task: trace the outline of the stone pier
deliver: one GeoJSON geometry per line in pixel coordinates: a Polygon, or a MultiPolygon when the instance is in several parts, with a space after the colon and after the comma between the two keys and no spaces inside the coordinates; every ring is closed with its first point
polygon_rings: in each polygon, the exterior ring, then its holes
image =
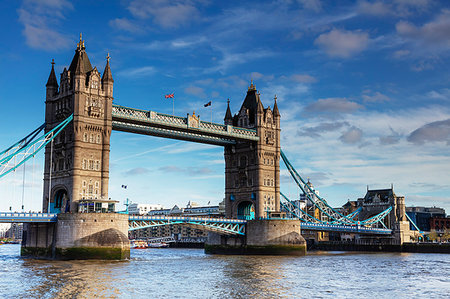
{"type": "Polygon", "coordinates": [[[21,255],[27,257],[62,259],[104,259],[115,260],[128,259],[130,256],[130,244],[127,236],[128,230],[128,215],[112,213],[63,213],[58,215],[58,221],[55,223],[41,224],[26,224],[24,228],[24,234],[21,251],[21,255]]]}
{"type": "Polygon", "coordinates": [[[225,236],[214,233],[210,233],[207,241],[205,245],[205,252],[211,254],[248,254],[271,255],[297,255],[301,256],[306,254],[306,242],[301,235],[300,220],[281,220],[252,220],[247,222],[246,227],[246,236],[225,236]]]}

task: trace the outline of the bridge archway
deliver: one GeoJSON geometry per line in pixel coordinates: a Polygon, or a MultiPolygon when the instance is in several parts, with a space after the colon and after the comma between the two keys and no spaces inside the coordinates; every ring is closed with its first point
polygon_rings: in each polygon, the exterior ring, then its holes
{"type": "Polygon", "coordinates": [[[70,201],[67,190],[63,188],[58,188],[54,193],[53,199],[50,204],[50,212],[53,213],[70,212],[70,201]]]}
{"type": "Polygon", "coordinates": [[[251,220],[255,219],[255,207],[253,203],[249,201],[243,201],[239,203],[237,207],[237,212],[238,210],[237,217],[238,219],[247,220],[251,220]]]}

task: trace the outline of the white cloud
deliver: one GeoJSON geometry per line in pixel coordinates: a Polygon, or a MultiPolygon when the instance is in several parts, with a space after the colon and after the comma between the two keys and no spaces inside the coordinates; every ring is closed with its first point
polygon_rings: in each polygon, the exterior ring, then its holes
{"type": "Polygon", "coordinates": [[[422,26],[418,26],[406,21],[399,21],[396,25],[396,31],[405,41],[411,44],[415,50],[423,54],[428,55],[430,51],[433,53],[438,53],[450,50],[450,10],[443,10],[434,20],[427,23],[422,26]]]}
{"type": "Polygon", "coordinates": [[[344,127],[348,127],[350,123],[346,122],[338,121],[336,122],[327,122],[321,123],[317,125],[309,127],[304,127],[299,130],[297,134],[299,136],[307,136],[316,138],[321,136],[326,133],[335,131],[340,129],[344,127]]]}
{"type": "Polygon", "coordinates": [[[445,101],[450,101],[450,90],[449,88],[445,88],[438,91],[433,90],[427,93],[426,97],[433,99],[435,99],[445,101]]]}
{"type": "Polygon", "coordinates": [[[137,176],[146,174],[150,172],[150,170],[146,168],[142,167],[138,167],[129,170],[125,172],[124,173],[125,176],[137,176]]]}
{"type": "Polygon", "coordinates": [[[164,28],[177,28],[187,24],[199,18],[199,11],[195,6],[193,1],[185,0],[187,1],[179,0],[170,1],[162,0],[134,0],[129,5],[128,9],[133,16],[144,19],[150,18],[158,25],[164,28]]]}
{"type": "Polygon", "coordinates": [[[154,73],[155,75],[156,69],[152,66],[144,66],[142,67],[132,68],[121,70],[117,73],[120,75],[127,77],[139,77],[152,76],[154,73]]]}
{"type": "Polygon", "coordinates": [[[391,128],[390,127],[391,133],[392,134],[385,136],[380,136],[379,139],[379,143],[382,145],[390,145],[398,143],[402,137],[402,135],[397,132],[391,128]]]}
{"type": "Polygon", "coordinates": [[[143,29],[132,21],[126,18],[115,18],[117,19],[110,20],[109,23],[110,26],[119,30],[121,30],[133,33],[139,33],[143,32],[143,29]]]}
{"type": "Polygon", "coordinates": [[[366,93],[362,95],[364,102],[385,102],[390,100],[391,99],[387,96],[379,92],[377,92],[370,94],[371,93],[366,93]]]}
{"type": "Polygon", "coordinates": [[[325,99],[320,99],[315,102],[308,105],[304,108],[305,113],[308,114],[311,112],[320,114],[325,113],[350,113],[364,107],[359,104],[349,100],[345,98],[327,98],[325,99]]]}
{"type": "Polygon", "coordinates": [[[426,11],[430,5],[431,1],[427,0],[404,0],[382,1],[367,1],[363,0],[358,2],[357,7],[357,11],[362,14],[380,17],[387,16],[397,16],[406,17],[411,15],[415,13],[418,14],[426,11]]]}
{"type": "Polygon", "coordinates": [[[376,16],[383,16],[390,15],[394,13],[390,4],[380,1],[371,2],[365,1],[359,1],[357,9],[359,13],[364,14],[376,16]]]}
{"type": "Polygon", "coordinates": [[[186,94],[190,94],[201,98],[206,98],[207,96],[204,89],[196,86],[189,86],[185,88],[184,91],[186,94]]]}
{"type": "Polygon", "coordinates": [[[344,143],[349,144],[354,144],[359,143],[362,139],[363,133],[361,129],[355,127],[351,127],[338,138],[344,143]]]}
{"type": "Polygon", "coordinates": [[[217,48],[222,52],[222,56],[217,62],[216,66],[204,70],[205,73],[222,72],[227,70],[236,65],[239,65],[253,60],[257,60],[263,58],[274,55],[274,53],[270,51],[261,49],[255,49],[251,51],[238,53],[232,52],[226,49],[222,48],[217,48]]]}
{"type": "Polygon", "coordinates": [[[401,59],[409,57],[411,53],[409,50],[398,50],[394,52],[393,56],[397,59],[401,59]]]}
{"type": "Polygon", "coordinates": [[[322,4],[320,0],[298,0],[298,2],[302,4],[305,9],[311,10],[316,12],[320,12],[322,9],[322,4]]]}
{"type": "Polygon", "coordinates": [[[450,146],[450,118],[446,120],[437,121],[426,124],[419,128],[415,130],[409,135],[407,139],[411,142],[415,144],[423,144],[427,142],[445,142],[450,146]]]}
{"type": "Polygon", "coordinates": [[[355,31],[350,31],[334,29],[329,32],[321,34],[314,42],[314,44],[320,47],[324,51],[331,57],[345,58],[349,58],[361,52],[366,49],[369,41],[368,33],[357,30],[355,31]]]}
{"type": "Polygon", "coordinates": [[[19,18],[19,22],[23,24],[24,28],[23,33],[26,39],[26,43],[33,48],[51,51],[67,48],[70,43],[70,38],[65,34],[55,30],[64,18],[64,12],[74,9],[71,3],[65,0],[47,0],[43,1],[35,0],[26,0],[18,10],[19,18]]]}
{"type": "Polygon", "coordinates": [[[316,78],[310,75],[306,74],[293,74],[295,75],[291,75],[290,79],[293,81],[301,83],[314,83],[318,81],[316,78]]]}

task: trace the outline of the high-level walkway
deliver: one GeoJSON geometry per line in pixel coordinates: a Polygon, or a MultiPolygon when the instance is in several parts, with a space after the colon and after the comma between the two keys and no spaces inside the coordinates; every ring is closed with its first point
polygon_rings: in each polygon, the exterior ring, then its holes
{"type": "Polygon", "coordinates": [[[117,105],[113,105],[112,110],[112,126],[113,130],[168,138],[182,140],[191,141],[222,146],[226,145],[235,144],[236,140],[259,141],[256,130],[202,121],[194,115],[183,117],[174,116],[160,113],[153,111],[131,108],[117,105]]]}

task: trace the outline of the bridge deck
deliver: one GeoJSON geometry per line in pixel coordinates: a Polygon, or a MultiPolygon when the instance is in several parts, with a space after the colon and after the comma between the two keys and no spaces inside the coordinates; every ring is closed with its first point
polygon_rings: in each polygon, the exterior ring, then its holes
{"type": "MultiPolygon", "coordinates": [[[[219,218],[187,217],[159,216],[151,216],[129,215],[129,230],[135,230],[158,226],[176,224],[189,224],[203,227],[210,230],[230,234],[237,234],[244,235],[246,220],[219,218]]],[[[373,228],[369,227],[349,225],[342,225],[324,224],[301,222],[301,230],[308,230],[355,233],[377,235],[388,235],[393,232],[389,229],[373,228]]],[[[48,223],[57,221],[57,214],[51,213],[24,213],[0,212],[0,223],[48,223]]]]}
{"type": "Polygon", "coordinates": [[[57,214],[51,213],[22,213],[4,212],[0,212],[0,223],[28,223],[33,222],[37,223],[42,222],[46,223],[51,222],[56,222],[57,220],[57,214]]]}
{"type": "Polygon", "coordinates": [[[188,117],[181,117],[164,114],[153,111],[131,108],[117,105],[113,105],[112,116],[112,125],[114,130],[162,137],[174,139],[191,141],[216,145],[222,145],[235,144],[237,140],[255,141],[259,140],[256,130],[248,129],[202,121],[194,122],[190,122],[188,117]]]}

